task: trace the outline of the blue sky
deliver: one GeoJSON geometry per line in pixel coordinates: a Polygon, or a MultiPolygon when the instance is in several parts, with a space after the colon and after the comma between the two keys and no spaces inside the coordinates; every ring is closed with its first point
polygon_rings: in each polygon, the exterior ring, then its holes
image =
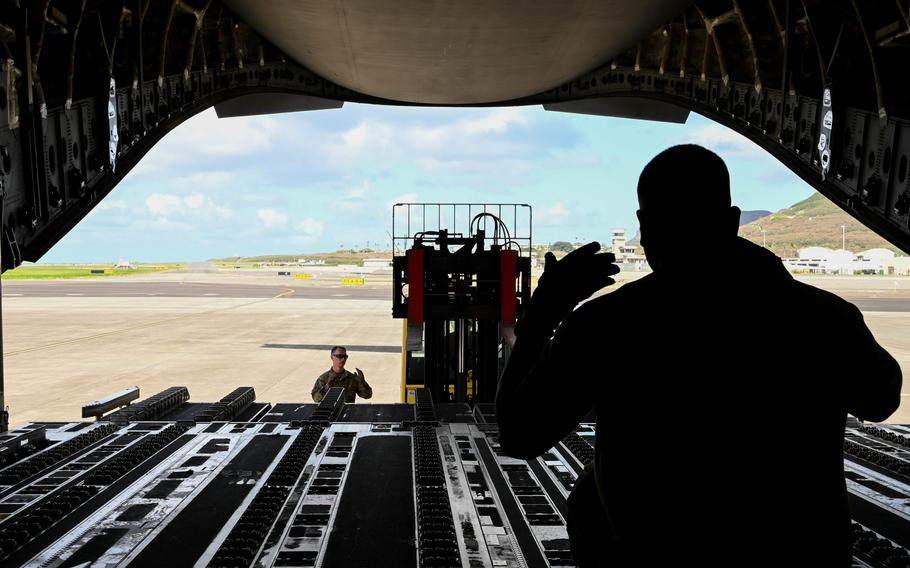
{"type": "Polygon", "coordinates": [[[90,214],[42,258],[42,262],[203,260],[216,257],[331,251],[339,248],[388,247],[393,202],[444,202],[529,203],[534,209],[534,243],[562,240],[608,240],[612,227],[626,228],[630,237],[637,231],[635,185],[642,167],[658,152],[674,143],[697,142],[715,150],[726,160],[731,172],[734,202],[744,209],[778,210],[807,197],[814,191],[778,162],[743,137],[694,113],[681,125],[548,112],[539,107],[488,109],[414,108],[347,104],[343,109],[219,120],[211,108],[184,123],[163,139],[90,214]]]}

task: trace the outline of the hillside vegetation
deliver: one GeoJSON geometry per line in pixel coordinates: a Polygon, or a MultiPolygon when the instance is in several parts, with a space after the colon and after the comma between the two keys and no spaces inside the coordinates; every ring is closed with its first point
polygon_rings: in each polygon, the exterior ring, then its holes
{"type": "Polygon", "coordinates": [[[883,248],[899,252],[898,249],[835,205],[820,193],[815,193],[810,197],[789,207],[753,221],[740,227],[739,235],[759,245],[763,244],[763,229],[766,246],[777,255],[783,257],[796,257],[798,249],[810,246],[819,246],[834,249],[840,249],[842,245],[842,224],[844,231],[846,249],[855,253],[874,248],[883,248]]]}

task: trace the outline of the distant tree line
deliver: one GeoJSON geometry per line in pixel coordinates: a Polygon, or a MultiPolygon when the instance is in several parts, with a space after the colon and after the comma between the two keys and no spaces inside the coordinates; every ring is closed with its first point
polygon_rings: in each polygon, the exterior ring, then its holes
{"type": "Polygon", "coordinates": [[[567,253],[572,251],[576,248],[574,246],[571,242],[563,241],[556,241],[551,244],[549,248],[550,252],[565,252],[567,253]]]}

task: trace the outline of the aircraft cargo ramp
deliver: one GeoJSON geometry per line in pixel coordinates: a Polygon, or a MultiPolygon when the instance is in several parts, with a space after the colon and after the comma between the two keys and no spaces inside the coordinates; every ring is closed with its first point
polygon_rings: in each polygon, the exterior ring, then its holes
{"type": "MultiPolygon", "coordinates": [[[[0,552],[3,566],[210,566],[214,567],[353,566],[518,566],[537,567],[573,565],[566,532],[566,497],[583,466],[593,458],[594,424],[586,423],[540,458],[524,461],[501,454],[491,405],[434,404],[427,391],[417,391],[416,404],[351,405],[341,402],[341,389],[333,389],[320,404],[268,404],[254,401],[253,389],[239,387],[217,403],[190,403],[186,387],[174,387],[92,423],[29,423],[0,439],[9,458],[0,472],[0,552]]],[[[866,426],[854,421],[848,425],[845,461],[854,525],[856,567],[910,567],[910,449],[910,426],[866,426]]]]}

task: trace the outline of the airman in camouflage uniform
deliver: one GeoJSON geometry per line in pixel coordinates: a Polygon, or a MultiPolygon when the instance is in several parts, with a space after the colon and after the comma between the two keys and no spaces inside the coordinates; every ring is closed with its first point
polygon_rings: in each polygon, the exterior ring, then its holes
{"type": "Polygon", "coordinates": [[[332,368],[322,374],[317,378],[311,394],[315,402],[320,402],[331,387],[344,387],[344,402],[353,404],[357,395],[365,399],[372,398],[372,389],[365,379],[363,373],[358,367],[355,374],[344,369],[348,357],[345,347],[335,346],[332,350],[332,368]]]}

